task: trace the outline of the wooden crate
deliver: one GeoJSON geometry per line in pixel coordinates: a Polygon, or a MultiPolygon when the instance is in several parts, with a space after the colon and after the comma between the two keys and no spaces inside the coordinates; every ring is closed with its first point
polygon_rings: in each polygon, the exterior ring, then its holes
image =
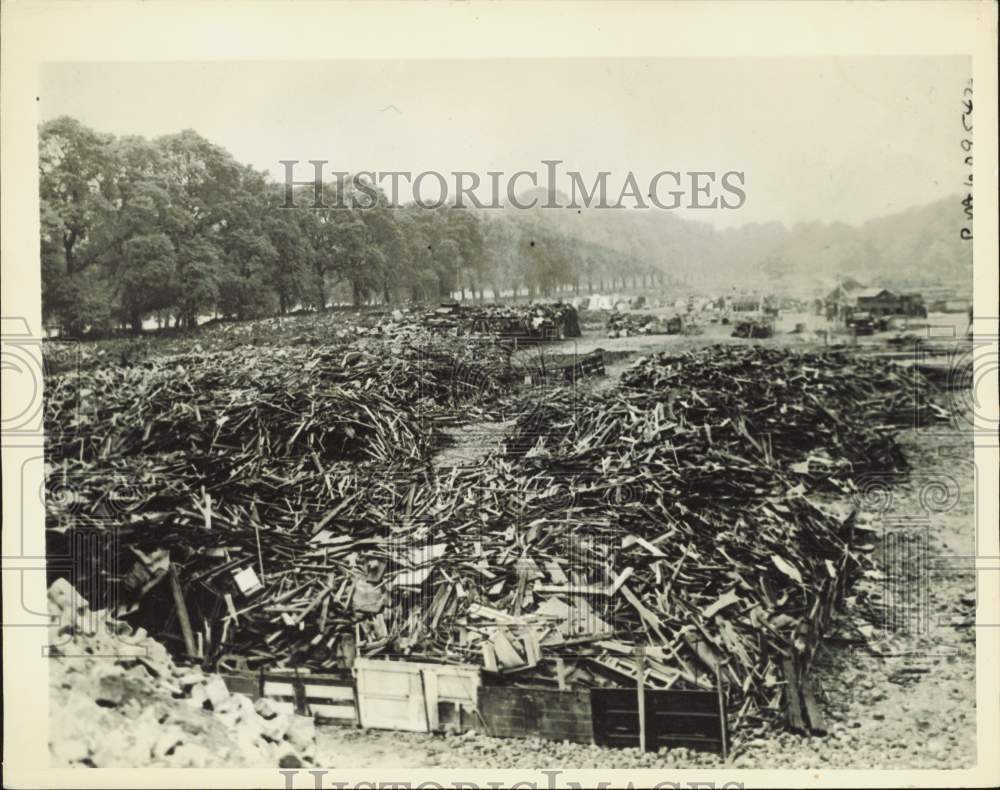
{"type": "Polygon", "coordinates": [[[464,665],[450,665],[357,658],[354,666],[360,724],[365,727],[425,732],[449,729],[460,731],[471,729],[474,723],[480,677],[480,668],[464,665]]]}
{"type": "Polygon", "coordinates": [[[576,743],[591,744],[594,740],[590,693],[585,691],[495,686],[484,686],[479,689],[479,715],[477,730],[486,735],[497,737],[538,737],[557,741],[568,740],[576,743]]]}

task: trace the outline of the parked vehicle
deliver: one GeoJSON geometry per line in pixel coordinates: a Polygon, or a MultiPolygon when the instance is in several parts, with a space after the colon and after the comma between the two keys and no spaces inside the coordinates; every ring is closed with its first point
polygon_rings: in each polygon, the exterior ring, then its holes
{"type": "Polygon", "coordinates": [[[846,323],[847,327],[853,330],[854,335],[872,335],[876,330],[875,321],[869,312],[858,311],[851,314],[846,323]]]}

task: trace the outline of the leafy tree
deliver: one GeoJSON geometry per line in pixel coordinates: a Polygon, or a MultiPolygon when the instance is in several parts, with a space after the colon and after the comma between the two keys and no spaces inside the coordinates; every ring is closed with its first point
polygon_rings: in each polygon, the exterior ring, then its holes
{"type": "Polygon", "coordinates": [[[123,320],[129,324],[134,332],[141,332],[143,316],[154,311],[172,306],[175,302],[174,286],[175,254],[173,246],[166,234],[159,233],[132,237],[124,246],[125,265],[118,281],[118,296],[123,320]]]}

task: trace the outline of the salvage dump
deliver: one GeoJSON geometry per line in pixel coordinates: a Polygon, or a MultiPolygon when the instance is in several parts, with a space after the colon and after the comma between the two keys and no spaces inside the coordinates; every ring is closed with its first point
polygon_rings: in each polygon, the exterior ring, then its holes
{"type": "MultiPolygon", "coordinates": [[[[616,735],[604,694],[702,691],[722,723],[703,738],[717,749],[746,727],[772,726],[817,733],[827,731],[810,673],[817,652],[858,579],[873,568],[870,537],[855,508],[859,475],[907,469],[897,432],[947,416],[921,372],[847,346],[798,350],[776,345],[705,343],[692,349],[627,355],[605,376],[605,352],[579,353],[559,339],[580,335],[577,312],[567,306],[492,309],[438,308],[222,325],[175,340],[48,346],[45,402],[48,555],[68,557],[79,540],[100,548],[67,570],[49,566],[60,613],[70,577],[89,607],[155,651],[92,670],[61,668],[87,678],[87,685],[63,692],[74,706],[90,693],[109,723],[131,695],[163,707],[153,757],[214,765],[209,753],[230,748],[272,764],[310,760],[312,731],[292,723],[305,715],[366,726],[511,734],[503,696],[535,689],[566,709],[567,727],[542,736],[599,743],[661,743],[649,732],[616,735]],[[425,708],[416,722],[375,705],[383,685],[415,671],[425,708]],[[436,463],[456,437],[484,437],[473,464],[436,463]],[[206,734],[199,747],[169,735],[193,727],[206,734]],[[473,691],[446,691],[463,677],[473,691]]],[[[128,763],[104,747],[68,746],[56,736],[59,757],[102,765],[128,763]]],[[[76,613],[61,625],[71,649],[98,652],[76,613]]]]}

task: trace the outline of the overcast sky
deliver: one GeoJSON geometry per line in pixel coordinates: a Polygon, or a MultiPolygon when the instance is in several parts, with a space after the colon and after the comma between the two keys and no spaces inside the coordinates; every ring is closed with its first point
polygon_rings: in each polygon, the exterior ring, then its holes
{"type": "Polygon", "coordinates": [[[327,159],[331,170],[542,171],[541,159],[562,159],[566,169],[580,170],[589,182],[601,169],[613,172],[609,183],[620,184],[628,170],[647,180],[659,170],[744,171],[747,200],[742,209],[689,211],[683,214],[724,227],[748,222],[838,220],[855,223],[958,193],[964,178],[960,105],[971,65],[966,57],[823,58],[816,58],[330,61],[304,62],[52,64],[43,70],[39,99],[40,121],[67,114],[100,131],[155,136],[190,128],[228,149],[237,159],[283,178],[282,159],[299,159],[302,177],[310,176],[306,159],[327,159]]]}

